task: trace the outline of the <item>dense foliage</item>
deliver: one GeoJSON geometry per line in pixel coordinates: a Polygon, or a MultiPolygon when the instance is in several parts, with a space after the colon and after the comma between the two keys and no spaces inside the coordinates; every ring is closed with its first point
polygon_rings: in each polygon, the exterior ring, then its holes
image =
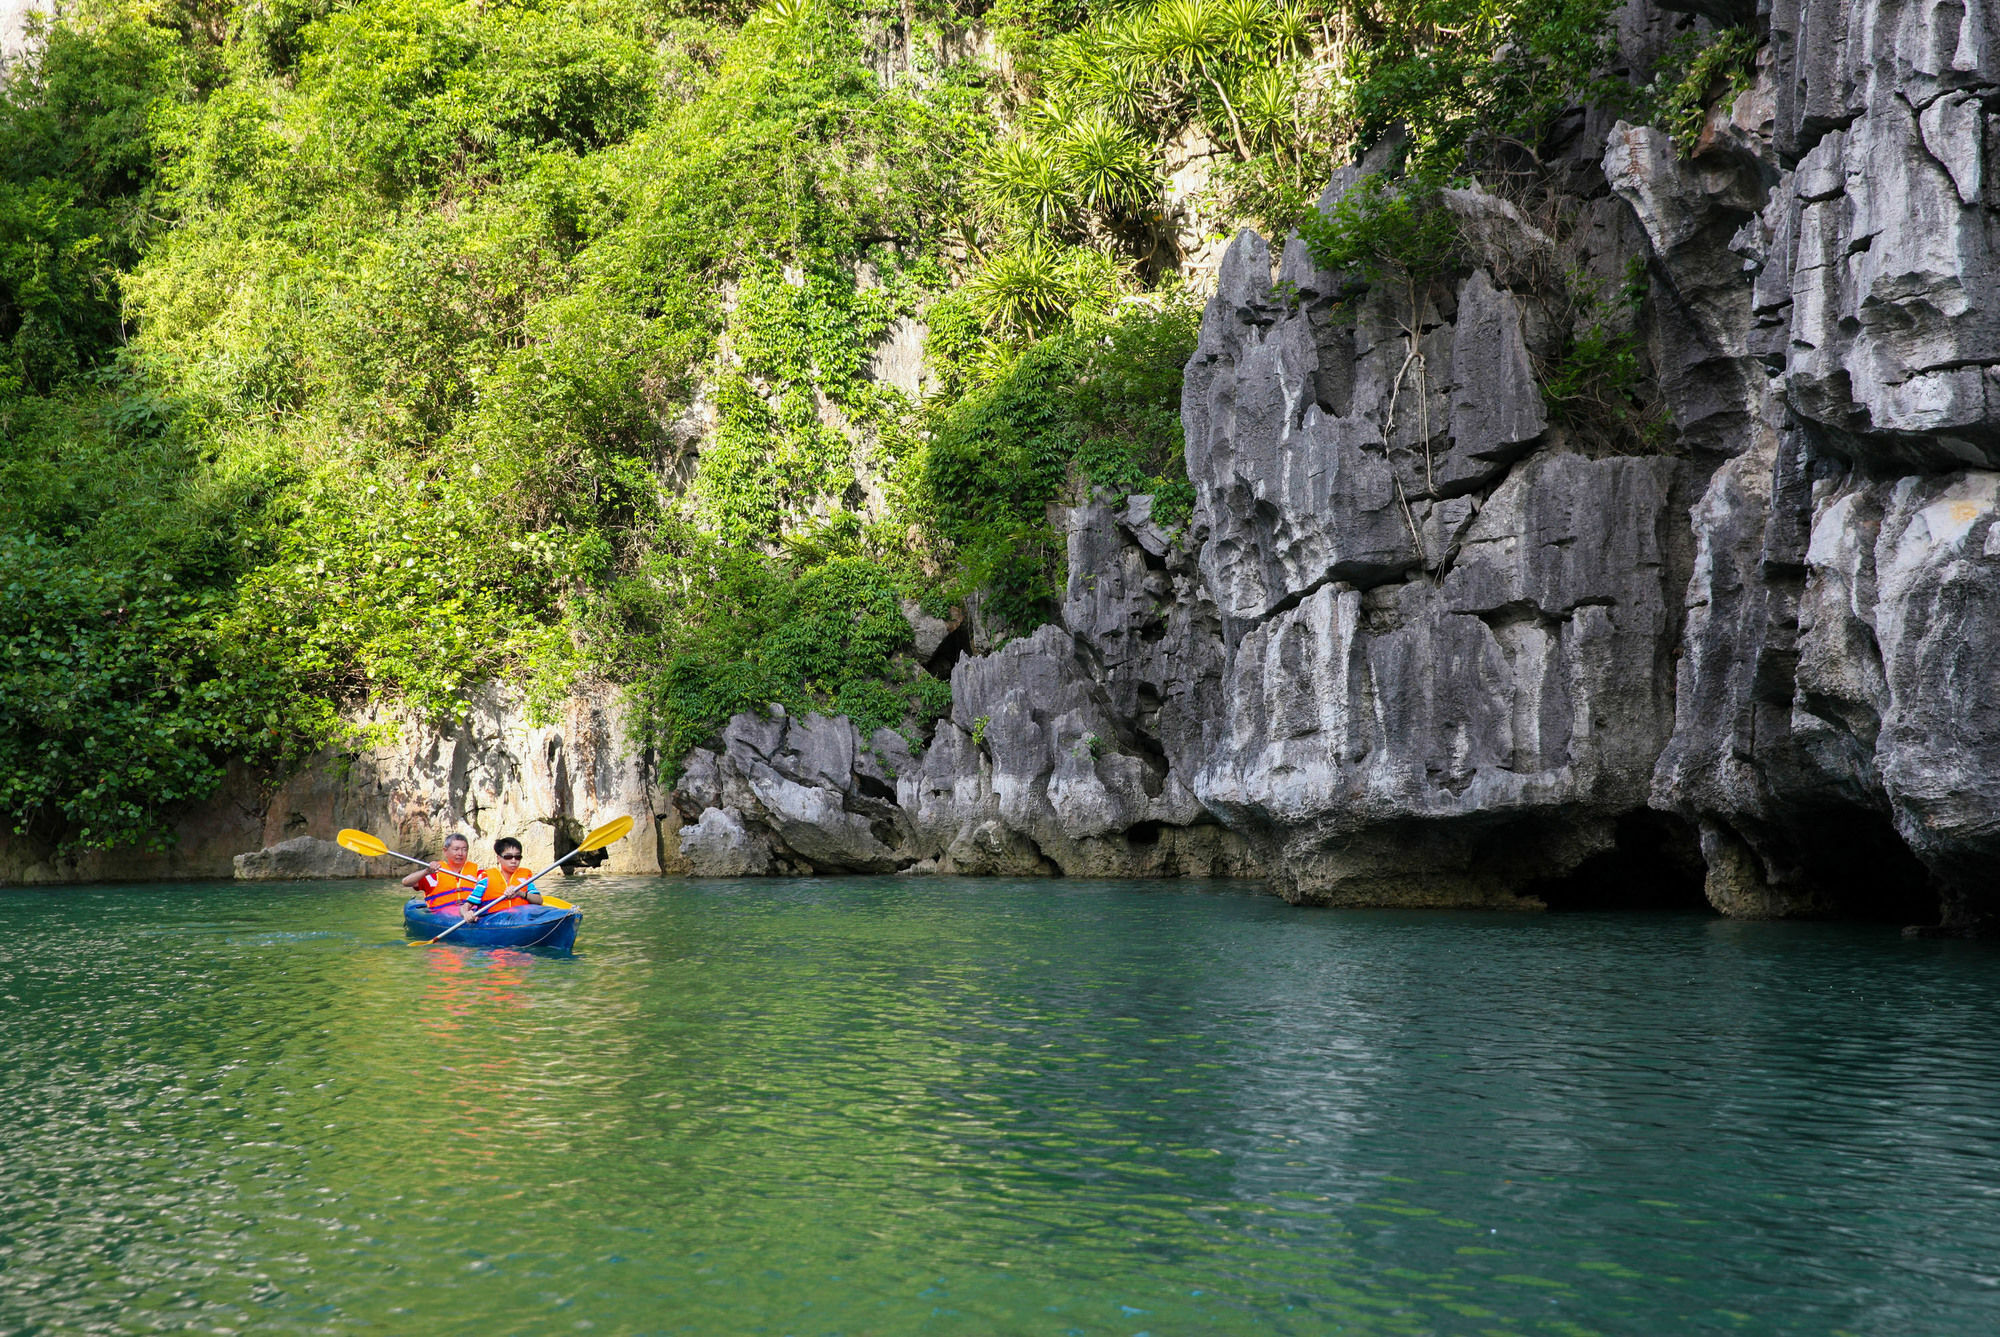
{"type": "Polygon", "coordinates": [[[1176,408],[1198,309],[1179,289],[1165,165],[1202,141],[1221,155],[1204,209],[1285,227],[1338,160],[1395,121],[1416,127],[1414,162],[1462,161],[1475,135],[1532,141],[1535,123],[1573,99],[1600,40],[1600,0],[1428,0],[1418,5],[1260,0],[1017,0],[983,15],[1008,55],[1002,75],[942,39],[978,11],[777,0],[758,8],[661,0],[93,0],[45,31],[0,86],[0,807],[7,824],[56,845],[109,844],[154,836],[166,804],[211,790],[228,760],[280,764],[340,736],[340,707],[370,696],[449,718],[495,675],[550,701],[590,677],[624,684],[668,766],[735,711],[772,702],[846,711],[868,725],[919,727],[948,704],[948,685],[913,660],[904,606],[973,607],[987,632],[1020,633],[1051,613],[1061,562],[1047,507],[1097,490],[1151,492],[1170,523],[1190,509],[1176,408]],[[923,384],[876,373],[875,349],[919,317],[930,332],[923,384]]]}

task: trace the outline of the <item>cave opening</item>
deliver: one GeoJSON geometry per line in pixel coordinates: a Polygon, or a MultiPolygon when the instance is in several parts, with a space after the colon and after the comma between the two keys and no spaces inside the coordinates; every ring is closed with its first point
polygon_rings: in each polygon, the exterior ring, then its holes
{"type": "MultiPolygon", "coordinates": [[[[573,818],[559,818],[553,824],[553,847],[555,859],[560,860],[568,856],[578,848],[585,833],[583,829],[573,818]]],[[[562,872],[565,877],[585,868],[597,868],[609,859],[608,847],[579,855],[563,866],[562,872]]]]}
{"type": "Polygon", "coordinates": [[[933,653],[922,666],[932,677],[948,681],[956,664],[972,650],[970,618],[962,618],[958,624],[949,631],[933,653]]]}
{"type": "Polygon", "coordinates": [[[1542,900],[1550,910],[1559,912],[1592,910],[1712,912],[1704,892],[1705,869],[1696,832],[1689,823],[1672,814],[1643,809],[1622,814],[1616,823],[1613,847],[1590,856],[1566,875],[1532,881],[1522,891],[1542,900]]]}
{"type": "Polygon", "coordinates": [[[1880,923],[1933,924],[1940,918],[1940,897],[1930,872],[1902,838],[1886,815],[1850,808],[1800,814],[1790,835],[1801,855],[1800,881],[1832,916],[1880,923]]]}

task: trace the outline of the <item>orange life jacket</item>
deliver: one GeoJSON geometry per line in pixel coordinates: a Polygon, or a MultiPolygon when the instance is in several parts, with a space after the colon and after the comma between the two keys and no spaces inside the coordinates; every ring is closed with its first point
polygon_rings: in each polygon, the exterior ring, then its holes
{"type": "Polygon", "coordinates": [[[485,870],[486,886],[477,908],[487,914],[526,906],[533,904],[523,896],[509,894],[513,889],[531,881],[534,874],[525,868],[518,868],[510,877],[500,866],[485,870]]]}
{"type": "Polygon", "coordinates": [[[448,909],[464,901],[475,885],[482,871],[479,867],[469,859],[456,865],[445,865],[430,874],[420,886],[424,896],[426,910],[437,911],[448,909]]]}

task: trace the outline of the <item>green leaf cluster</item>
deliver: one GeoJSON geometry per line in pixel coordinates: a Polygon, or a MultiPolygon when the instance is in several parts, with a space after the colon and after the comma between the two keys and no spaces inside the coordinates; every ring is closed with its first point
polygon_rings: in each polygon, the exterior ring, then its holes
{"type": "Polygon", "coordinates": [[[1392,183],[1379,174],[1371,174],[1357,181],[1330,209],[1315,211],[1300,221],[1299,230],[1318,265],[1333,272],[1350,273],[1370,283],[1391,279],[1424,283],[1440,275],[1460,258],[1461,250],[1458,226],[1435,186],[1418,179],[1392,183]]]}
{"type": "Polygon", "coordinates": [[[1690,32],[1675,39],[1663,54],[1642,99],[1648,120],[1669,132],[1683,157],[1693,154],[1705,127],[1709,108],[1718,98],[1731,97],[1749,88],[1754,78],[1760,41],[1755,29],[1742,25],[1712,33],[1690,32]]]}
{"type": "Polygon", "coordinates": [[[1567,425],[1585,446],[1634,441],[1655,449],[1664,444],[1666,418],[1648,379],[1639,321],[1649,284],[1644,261],[1634,258],[1618,288],[1611,294],[1581,275],[1571,275],[1567,287],[1575,297],[1561,345],[1540,369],[1543,396],[1553,418],[1567,425]]]}
{"type": "Polygon", "coordinates": [[[190,62],[170,30],[147,23],[115,23],[104,27],[49,24],[36,19],[24,36],[38,47],[34,58],[15,61],[0,84],[0,395],[46,392],[99,365],[119,341],[121,278],[157,225],[150,114],[157,100],[190,90],[190,62]]]}
{"type": "Polygon", "coordinates": [[[223,631],[245,561],[227,518],[244,499],[221,488],[189,486],[195,462],[185,444],[164,428],[161,405],[113,371],[56,396],[19,396],[0,409],[0,751],[0,827],[50,847],[163,846],[171,841],[166,817],[181,799],[204,797],[220,779],[227,760],[279,764],[296,755],[299,739],[331,737],[339,725],[331,702],[292,699],[292,679],[273,643],[238,639],[223,631]]]}
{"type": "Polygon", "coordinates": [[[1168,525],[1183,523],[1194,501],[1183,458],[1184,441],[1178,405],[1182,369],[1194,350],[1200,307],[1182,295],[1123,301],[1109,312],[1087,316],[1031,344],[1003,368],[992,371],[935,418],[912,485],[914,508],[926,528],[954,547],[962,564],[961,590],[985,590],[990,613],[1018,635],[1054,616],[1062,567],[1061,543],[1049,524],[1047,507],[1058,498],[1084,499],[1095,488],[1117,497],[1140,492],[1156,495],[1155,513],[1168,525]]]}

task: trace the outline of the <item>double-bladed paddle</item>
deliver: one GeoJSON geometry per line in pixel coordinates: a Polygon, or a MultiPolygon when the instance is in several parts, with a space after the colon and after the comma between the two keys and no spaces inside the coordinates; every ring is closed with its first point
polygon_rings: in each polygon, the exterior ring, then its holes
{"type": "MultiPolygon", "coordinates": [[[[634,819],[626,814],[590,832],[575,848],[547,867],[539,871],[519,887],[506,890],[495,903],[526,891],[544,876],[581,854],[602,849],[622,838],[633,829],[634,819]]],[[[485,910],[452,925],[434,939],[410,942],[411,946],[431,945],[441,941],[459,928],[483,918],[491,910],[485,910]]],[[[544,903],[559,908],[574,908],[566,903],[545,896],[544,903]]]]}

